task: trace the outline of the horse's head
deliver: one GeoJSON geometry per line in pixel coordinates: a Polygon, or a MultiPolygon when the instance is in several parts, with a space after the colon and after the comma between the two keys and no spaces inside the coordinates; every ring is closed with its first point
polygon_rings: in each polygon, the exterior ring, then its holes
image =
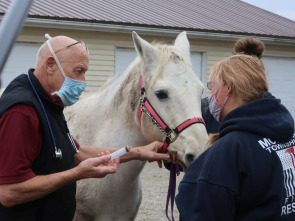
{"type": "MultiPolygon", "coordinates": [[[[163,123],[172,129],[176,128],[185,121],[192,118],[201,118],[201,96],[204,89],[203,85],[193,70],[190,60],[190,46],[185,32],[181,33],[176,39],[174,45],[154,45],[150,44],[141,38],[133,31],[133,39],[136,50],[140,58],[141,73],[145,92],[141,97],[146,97],[162,121],[158,127],[153,123],[151,118],[145,113],[141,113],[141,130],[146,139],[150,141],[158,140],[163,141],[166,137],[165,133],[160,131],[159,127],[163,123]]],[[[205,144],[208,138],[204,124],[200,123],[196,123],[188,127],[179,134],[176,140],[170,143],[168,150],[171,155],[176,154],[179,163],[185,168],[205,149],[205,144]]],[[[175,134],[171,134],[171,139],[175,138],[175,134]]]]}

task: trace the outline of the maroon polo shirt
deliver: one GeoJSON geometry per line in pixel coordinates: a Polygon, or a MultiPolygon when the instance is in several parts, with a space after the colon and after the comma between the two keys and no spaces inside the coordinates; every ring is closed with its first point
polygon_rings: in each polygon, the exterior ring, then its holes
{"type": "MultiPolygon", "coordinates": [[[[39,126],[39,121],[36,112],[33,107],[23,104],[18,104],[6,110],[0,119],[0,184],[7,184],[23,182],[36,176],[32,169],[33,162],[38,156],[42,146],[42,133],[39,126]]],[[[79,144],[74,139],[77,148],[79,148],[79,144]]],[[[49,95],[54,102],[55,100],[53,96],[49,95]]]]}

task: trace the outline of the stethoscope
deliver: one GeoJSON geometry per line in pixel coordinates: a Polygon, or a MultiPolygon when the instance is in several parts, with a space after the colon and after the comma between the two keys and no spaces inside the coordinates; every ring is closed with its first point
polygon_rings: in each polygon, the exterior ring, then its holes
{"type": "MultiPolygon", "coordinates": [[[[29,75],[28,74],[28,78],[31,85],[40,103],[45,116],[50,133],[53,144],[55,149],[54,158],[57,159],[61,160],[62,158],[62,153],[61,149],[57,148],[57,146],[55,140],[50,123],[45,109],[43,104],[33,84],[29,75]]],[[[69,132],[67,134],[76,153],[79,153],[79,150],[78,150],[72,137],[69,132]]]]}

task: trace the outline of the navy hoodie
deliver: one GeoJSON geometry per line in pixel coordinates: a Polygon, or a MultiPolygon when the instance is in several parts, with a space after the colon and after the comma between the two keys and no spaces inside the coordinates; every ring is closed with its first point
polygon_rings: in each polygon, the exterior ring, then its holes
{"type": "Polygon", "coordinates": [[[195,160],[191,163],[179,186],[179,192],[176,198],[176,203],[180,213],[181,220],[186,221],[229,221],[233,220],[252,221],[264,221],[295,220],[295,159],[294,148],[295,144],[294,121],[287,109],[281,104],[280,100],[273,97],[270,93],[266,91],[261,98],[239,107],[228,113],[220,124],[218,140],[195,160]]]}

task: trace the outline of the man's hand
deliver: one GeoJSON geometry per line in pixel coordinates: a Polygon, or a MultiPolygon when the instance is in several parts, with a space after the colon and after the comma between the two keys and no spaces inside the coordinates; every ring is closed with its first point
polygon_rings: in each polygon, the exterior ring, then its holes
{"type": "Polygon", "coordinates": [[[115,173],[118,167],[119,162],[119,158],[110,161],[111,157],[110,152],[106,151],[105,153],[101,153],[97,156],[99,157],[91,158],[87,159],[83,161],[75,168],[76,170],[77,175],[79,178],[77,179],[92,178],[102,178],[109,174],[115,173]]]}

